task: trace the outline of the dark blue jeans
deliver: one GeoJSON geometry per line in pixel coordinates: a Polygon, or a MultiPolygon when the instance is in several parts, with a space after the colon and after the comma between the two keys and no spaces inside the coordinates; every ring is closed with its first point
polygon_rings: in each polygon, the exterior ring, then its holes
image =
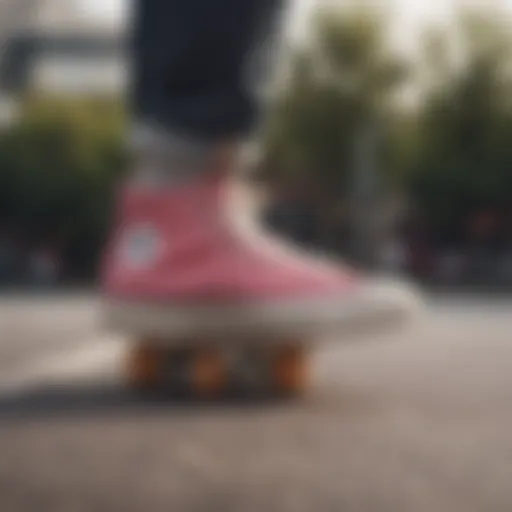
{"type": "Polygon", "coordinates": [[[134,116],[139,121],[158,124],[168,130],[205,142],[238,138],[249,133],[260,115],[261,108],[254,86],[255,82],[265,80],[272,55],[272,41],[286,0],[136,0],[133,33],[133,89],[132,103],[134,116]]]}

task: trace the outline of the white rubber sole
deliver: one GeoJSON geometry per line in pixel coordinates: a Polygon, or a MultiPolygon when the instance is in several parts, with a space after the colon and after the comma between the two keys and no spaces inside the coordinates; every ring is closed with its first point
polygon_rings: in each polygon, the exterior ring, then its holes
{"type": "Polygon", "coordinates": [[[285,301],[246,305],[218,305],[179,307],[168,304],[152,304],[106,299],[104,306],[104,320],[107,327],[138,336],[151,337],[170,345],[185,340],[202,342],[209,340],[227,343],[231,342],[255,341],[259,343],[272,342],[276,339],[290,338],[299,340],[303,343],[313,343],[324,335],[336,334],[348,341],[355,335],[377,333],[398,328],[410,321],[421,308],[418,294],[405,285],[374,283],[361,288],[359,292],[339,299],[285,301]]]}

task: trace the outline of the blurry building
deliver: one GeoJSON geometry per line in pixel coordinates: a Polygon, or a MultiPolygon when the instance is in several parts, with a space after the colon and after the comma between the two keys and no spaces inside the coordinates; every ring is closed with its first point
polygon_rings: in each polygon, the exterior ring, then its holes
{"type": "Polygon", "coordinates": [[[73,0],[0,0],[0,89],[4,98],[16,96],[28,90],[42,90],[61,93],[118,92],[124,83],[125,73],[123,38],[120,24],[110,20],[99,20],[86,15],[73,0]]]}

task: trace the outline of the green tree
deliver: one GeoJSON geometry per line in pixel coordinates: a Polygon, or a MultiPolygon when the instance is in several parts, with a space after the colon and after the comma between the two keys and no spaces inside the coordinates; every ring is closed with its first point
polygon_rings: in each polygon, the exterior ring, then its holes
{"type": "Polygon", "coordinates": [[[24,104],[19,119],[0,135],[0,224],[7,226],[29,243],[47,242],[61,245],[72,272],[90,272],[97,256],[105,230],[115,184],[123,168],[124,153],[122,145],[123,111],[120,105],[105,99],[62,99],[32,98],[24,104]]]}
{"type": "MultiPolygon", "coordinates": [[[[419,130],[410,175],[411,190],[417,203],[428,218],[434,231],[442,240],[464,242],[467,223],[473,212],[486,209],[501,210],[510,209],[510,192],[512,188],[512,114],[510,98],[511,85],[512,43],[509,26],[493,14],[466,11],[461,13],[457,27],[458,59],[450,64],[443,60],[443,75],[439,71],[439,60],[429,58],[432,83],[428,89],[419,117],[419,130]]],[[[437,55],[450,55],[447,40],[438,39],[437,55]]],[[[428,45],[428,56],[432,57],[432,46],[428,45]]]]}
{"type": "MultiPolygon", "coordinates": [[[[362,127],[368,122],[378,122],[383,126],[392,106],[394,96],[406,77],[407,67],[387,49],[387,19],[372,10],[358,7],[342,13],[331,9],[322,11],[318,14],[313,35],[294,56],[289,79],[276,103],[276,109],[269,127],[266,148],[265,168],[272,177],[290,179],[311,177],[339,197],[341,191],[349,191],[348,185],[354,165],[354,145],[362,127]]],[[[381,130],[386,139],[390,139],[391,133],[381,130]]]]}
{"type": "Polygon", "coordinates": [[[268,129],[263,167],[270,178],[286,186],[300,184],[308,199],[296,200],[314,226],[313,242],[337,252],[342,252],[370,265],[375,264],[378,248],[389,228],[388,216],[383,214],[389,194],[400,175],[396,147],[400,142],[398,125],[390,122],[401,108],[396,98],[409,76],[408,67],[388,45],[389,21],[385,12],[378,13],[374,7],[366,9],[358,3],[355,7],[343,10],[329,8],[318,13],[312,35],[293,55],[290,76],[276,102],[276,108],[268,129]]]}

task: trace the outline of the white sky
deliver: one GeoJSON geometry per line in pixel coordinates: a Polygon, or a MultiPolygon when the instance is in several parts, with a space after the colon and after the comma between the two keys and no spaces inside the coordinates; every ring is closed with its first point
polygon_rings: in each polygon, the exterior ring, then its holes
{"type": "MultiPolygon", "coordinates": [[[[376,6],[391,5],[396,7],[397,11],[405,23],[414,24],[423,20],[442,17],[449,13],[455,0],[375,0],[376,6]]],[[[123,6],[130,3],[126,0],[79,0],[85,9],[103,16],[107,16],[116,17],[123,10],[123,6]]],[[[297,12],[305,13],[317,0],[292,0],[296,4],[297,12]]],[[[492,2],[492,0],[481,0],[482,5],[487,4],[492,2]]],[[[344,0],[331,0],[332,4],[341,3],[344,0]]],[[[504,2],[512,4],[512,0],[504,0],[504,2]]]]}
{"type": "MultiPolygon", "coordinates": [[[[374,0],[375,5],[379,7],[389,5],[394,6],[399,11],[410,21],[441,18],[451,11],[454,4],[461,3],[461,0],[378,0],[374,0]]],[[[123,6],[129,4],[129,0],[78,0],[86,9],[109,16],[117,16],[122,10],[123,6]]],[[[480,6],[484,6],[494,4],[508,4],[509,8],[512,8],[512,0],[462,0],[464,3],[480,6]]],[[[298,9],[307,9],[310,5],[315,3],[320,0],[292,0],[292,2],[298,5],[298,9]]],[[[332,4],[343,3],[343,0],[330,0],[332,4]]]]}
{"type": "MultiPolygon", "coordinates": [[[[390,7],[397,22],[397,39],[404,44],[409,44],[421,27],[432,22],[445,22],[449,20],[456,5],[462,3],[483,7],[495,4],[502,7],[512,16],[512,0],[373,0],[377,8],[390,7]]],[[[78,0],[85,10],[89,11],[93,14],[98,14],[103,17],[116,18],[124,11],[123,7],[129,5],[129,0],[78,0]]],[[[306,20],[311,7],[322,2],[334,5],[342,5],[346,0],[292,0],[294,7],[294,15],[291,20],[291,25],[293,30],[300,32],[305,20],[306,20]]]]}

